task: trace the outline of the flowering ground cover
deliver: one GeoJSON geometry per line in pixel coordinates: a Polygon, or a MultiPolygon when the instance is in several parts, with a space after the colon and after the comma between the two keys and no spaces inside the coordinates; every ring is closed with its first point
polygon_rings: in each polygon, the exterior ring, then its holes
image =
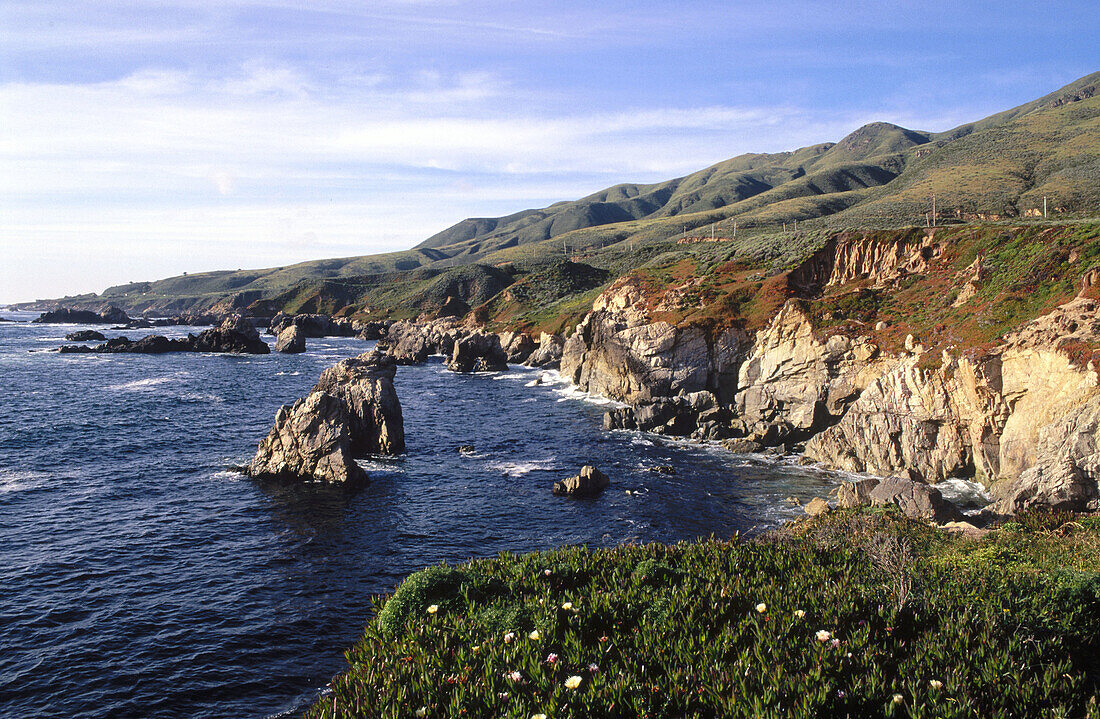
{"type": "Polygon", "coordinates": [[[1025,517],[977,539],[948,534],[886,512],[843,512],[793,524],[765,537],[673,545],[623,546],[607,550],[572,548],[430,568],[407,578],[392,595],[376,599],[378,612],[361,641],[347,653],[349,667],[311,709],[308,717],[894,717],[1100,717],[1100,517],[1025,517]]]}

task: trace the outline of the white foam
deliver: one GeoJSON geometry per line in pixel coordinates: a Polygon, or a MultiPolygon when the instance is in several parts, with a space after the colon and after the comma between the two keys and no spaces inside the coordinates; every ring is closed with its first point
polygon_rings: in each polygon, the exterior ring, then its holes
{"type": "Polygon", "coordinates": [[[210,393],[189,392],[180,395],[180,400],[187,401],[213,403],[220,403],[225,402],[223,398],[217,395],[210,393]]]}
{"type": "Polygon", "coordinates": [[[932,486],[940,491],[944,498],[962,508],[981,508],[991,503],[993,499],[991,494],[979,483],[967,480],[955,478],[950,478],[932,486]]]}
{"type": "Polygon", "coordinates": [[[281,371],[276,373],[275,372],[276,376],[296,376],[300,375],[300,371],[289,372],[281,371]]]}
{"type": "Polygon", "coordinates": [[[175,380],[177,376],[164,376],[132,381],[117,385],[106,386],[106,389],[114,391],[144,391],[175,380]]]}
{"type": "Polygon", "coordinates": [[[485,468],[497,471],[507,476],[516,477],[524,476],[528,474],[532,471],[541,470],[550,470],[555,468],[555,461],[556,457],[552,456],[542,460],[532,460],[521,462],[497,461],[487,463],[485,468]]]}
{"type": "Polygon", "coordinates": [[[50,475],[43,472],[15,470],[0,468],[0,495],[35,489],[44,485],[50,479],[50,475]]]}

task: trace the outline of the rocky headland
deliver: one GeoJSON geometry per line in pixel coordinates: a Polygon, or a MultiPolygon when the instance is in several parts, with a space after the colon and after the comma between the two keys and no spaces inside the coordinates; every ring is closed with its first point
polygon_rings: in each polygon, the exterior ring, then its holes
{"type": "Polygon", "coordinates": [[[96,346],[78,345],[64,345],[58,349],[63,353],[92,353],[103,354],[120,353],[161,354],[171,352],[196,352],[250,354],[269,354],[270,348],[260,337],[258,332],[250,320],[239,315],[234,315],[225,319],[215,328],[203,331],[199,335],[189,334],[184,338],[170,338],[160,335],[150,335],[138,340],[130,340],[125,337],[116,337],[96,346]]]}

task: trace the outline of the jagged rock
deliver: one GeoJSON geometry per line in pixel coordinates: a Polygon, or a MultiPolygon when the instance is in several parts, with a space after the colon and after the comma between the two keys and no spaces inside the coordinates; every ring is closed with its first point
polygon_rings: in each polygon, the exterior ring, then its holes
{"type": "Polygon", "coordinates": [[[198,352],[252,354],[266,354],[270,352],[268,345],[261,340],[258,333],[249,320],[238,315],[233,315],[226,319],[219,327],[202,332],[197,336],[190,334],[184,339],[172,339],[152,334],[134,342],[125,337],[114,338],[94,347],[67,345],[58,350],[63,353],[125,353],[158,354],[173,352],[198,352]]]}
{"type": "Polygon", "coordinates": [[[828,513],[832,509],[825,498],[815,497],[803,507],[806,514],[812,517],[828,513]]]}
{"type": "Polygon", "coordinates": [[[473,445],[465,444],[458,447],[457,452],[460,454],[467,455],[475,453],[475,448],[473,445]]]}
{"type": "Polygon", "coordinates": [[[598,495],[609,486],[609,478],[595,467],[591,465],[584,465],[579,474],[554,483],[552,493],[559,496],[590,497],[598,495]]]}
{"type": "Polygon", "coordinates": [[[306,339],[305,334],[299,325],[290,325],[284,329],[278,334],[275,346],[275,350],[282,353],[292,354],[305,352],[306,348],[306,339]]]}
{"type": "Polygon", "coordinates": [[[328,315],[320,314],[300,314],[290,315],[280,312],[273,317],[268,326],[269,333],[275,336],[279,335],[290,326],[296,326],[300,328],[306,338],[320,338],[330,336],[354,336],[357,330],[353,321],[343,318],[335,319],[328,315]]]}
{"type": "Polygon", "coordinates": [[[376,350],[340,362],[324,371],[312,391],[328,393],[344,401],[348,408],[352,422],[352,449],[358,457],[370,454],[395,455],[405,451],[402,410],[393,383],[396,372],[396,361],[376,350]]]}
{"type": "Polygon", "coordinates": [[[659,474],[666,475],[675,475],[676,471],[675,467],[671,465],[658,465],[649,468],[649,471],[659,474]]]}
{"type": "Polygon", "coordinates": [[[106,341],[106,336],[99,332],[94,330],[83,330],[66,334],[65,339],[69,341],[81,342],[100,341],[106,341]]]}
{"type": "Polygon", "coordinates": [[[538,347],[534,350],[525,362],[528,366],[549,369],[556,368],[560,366],[565,341],[560,335],[545,333],[541,333],[538,347]]]}
{"type": "Polygon", "coordinates": [[[889,477],[882,480],[870,491],[869,498],[873,506],[896,505],[907,517],[942,523],[961,520],[963,515],[952,503],[944,499],[939,491],[933,487],[900,477],[889,477]]]}
{"type": "Polygon", "coordinates": [[[523,333],[505,332],[498,335],[501,346],[507,358],[507,362],[513,364],[522,364],[528,361],[532,353],[536,350],[536,346],[530,335],[523,333]]]}
{"type": "Polygon", "coordinates": [[[407,365],[420,364],[426,361],[429,355],[436,354],[451,356],[456,338],[465,334],[453,318],[445,318],[431,322],[416,322],[408,321],[396,322],[389,326],[386,335],[379,340],[378,348],[393,356],[398,364],[407,365]]]}
{"type": "Polygon", "coordinates": [[[500,371],[507,370],[507,357],[501,345],[499,335],[481,332],[475,332],[455,340],[451,356],[447,364],[448,368],[456,372],[500,371]]]}
{"type": "Polygon", "coordinates": [[[109,304],[99,312],[61,307],[43,313],[31,322],[35,323],[62,323],[85,324],[128,324],[131,320],[129,316],[119,308],[109,304]]]}
{"type": "Polygon", "coordinates": [[[1040,429],[1035,465],[1021,473],[1017,479],[996,487],[996,507],[999,511],[1011,513],[1034,509],[1081,511],[1094,511],[1100,508],[1100,449],[1098,445],[1097,432],[1100,425],[1100,397],[1093,397],[1058,420],[1040,429]]]}
{"type": "Polygon", "coordinates": [[[721,442],[722,446],[731,452],[736,453],[756,453],[762,450],[763,446],[749,439],[743,438],[726,439],[721,442]]]}
{"type": "Polygon", "coordinates": [[[355,458],[373,454],[396,454],[404,451],[403,424],[400,405],[392,381],[396,371],[394,359],[374,351],[343,361],[325,370],[309,395],[290,406],[280,407],[272,431],[261,443],[247,471],[253,477],[294,477],[340,482],[365,481],[366,473],[355,463],[355,458]]]}
{"type": "Polygon", "coordinates": [[[870,495],[872,491],[881,481],[876,478],[868,478],[864,479],[842,482],[837,493],[837,508],[846,509],[871,505],[870,495]]]}
{"type": "Polygon", "coordinates": [[[248,468],[248,474],[253,477],[304,478],[333,482],[366,482],[366,472],[356,463],[351,449],[352,439],[347,406],[339,399],[323,392],[313,392],[290,407],[284,406],[279,409],[271,432],[261,444],[254,459],[248,468]]]}
{"type": "Polygon", "coordinates": [[[370,321],[363,324],[356,335],[358,339],[369,341],[374,340],[379,340],[385,336],[389,328],[394,323],[389,320],[382,320],[378,321],[370,321]]]}

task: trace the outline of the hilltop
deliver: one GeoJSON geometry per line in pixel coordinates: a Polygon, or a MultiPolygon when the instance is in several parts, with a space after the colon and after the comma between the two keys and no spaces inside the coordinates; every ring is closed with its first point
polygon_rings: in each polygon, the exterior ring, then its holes
{"type": "MultiPolygon", "coordinates": [[[[244,309],[261,299],[266,310],[343,312],[401,317],[437,307],[430,285],[462,264],[503,268],[515,278],[543,269],[566,255],[614,275],[642,265],[656,255],[691,242],[716,239],[746,255],[793,261],[818,247],[821,234],[840,229],[870,229],[968,222],[993,222],[1042,217],[1045,197],[1048,216],[1063,219],[1095,215],[1100,203],[1100,71],[1031,102],[942,133],[914,130],[883,122],[867,124],[835,143],[822,143],[783,153],[742,155],[679,178],[653,184],[620,184],[581,198],[497,218],[468,218],[403,252],[313,261],[262,270],[208,272],[111,287],[101,293],[33,303],[94,307],[110,302],[133,313],[244,309]],[[933,194],[936,198],[936,218],[930,218],[933,194]]],[[[482,303],[483,297],[459,297],[472,308],[482,303]]]]}

